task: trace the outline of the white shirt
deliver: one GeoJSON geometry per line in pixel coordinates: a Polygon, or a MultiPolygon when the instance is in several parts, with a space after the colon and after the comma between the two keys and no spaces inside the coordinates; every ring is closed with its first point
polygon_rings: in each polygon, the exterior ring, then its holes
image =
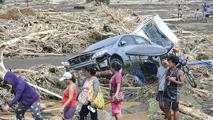
{"type": "Polygon", "coordinates": [[[157,76],[159,80],[159,91],[164,91],[164,86],[167,73],[167,69],[162,66],[161,65],[158,69],[157,76]]]}

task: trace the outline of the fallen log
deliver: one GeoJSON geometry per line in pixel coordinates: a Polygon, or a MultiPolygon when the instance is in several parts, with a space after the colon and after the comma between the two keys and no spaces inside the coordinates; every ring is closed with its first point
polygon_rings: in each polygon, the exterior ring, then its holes
{"type": "Polygon", "coordinates": [[[179,101],[180,104],[185,106],[188,107],[192,107],[194,106],[190,103],[187,103],[183,101],[179,101]]]}
{"type": "MultiPolygon", "coordinates": [[[[141,90],[143,88],[141,87],[122,87],[122,90],[141,90]]],[[[110,90],[110,88],[108,87],[101,87],[101,88],[106,90],[110,90]]]]}
{"type": "Polygon", "coordinates": [[[30,73],[37,73],[37,71],[26,69],[14,69],[13,72],[17,73],[21,73],[25,72],[30,73]]]}
{"type": "Polygon", "coordinates": [[[197,94],[200,96],[203,96],[208,94],[208,91],[207,90],[203,90],[196,88],[187,87],[188,89],[197,94]]]}
{"type": "Polygon", "coordinates": [[[164,22],[172,22],[175,21],[173,22],[179,21],[183,21],[183,19],[181,18],[174,18],[170,19],[163,19],[164,22]]]}
{"type": "Polygon", "coordinates": [[[179,107],[179,111],[184,114],[189,115],[193,117],[194,117],[204,120],[213,120],[213,117],[208,115],[208,114],[202,112],[198,110],[191,107],[187,107],[183,105],[180,104],[179,107]]]}
{"type": "Polygon", "coordinates": [[[106,13],[105,11],[106,15],[111,17],[111,19],[119,22],[120,20],[120,18],[112,13],[111,11],[106,11],[106,13]]]}
{"type": "Polygon", "coordinates": [[[206,78],[199,80],[202,81],[213,81],[213,77],[208,77],[210,78],[206,78]]]}
{"type": "Polygon", "coordinates": [[[48,90],[38,86],[30,83],[28,81],[27,83],[31,86],[44,92],[51,95],[56,97],[60,99],[64,98],[63,97],[59,95],[48,90]]]}
{"type": "Polygon", "coordinates": [[[198,92],[200,92],[204,94],[208,94],[209,92],[207,90],[195,88],[191,88],[198,92]]]}
{"type": "Polygon", "coordinates": [[[62,108],[61,107],[59,108],[54,108],[41,111],[43,112],[47,112],[45,113],[49,112],[58,111],[62,108]]]}
{"type": "Polygon", "coordinates": [[[67,56],[65,54],[61,54],[51,53],[15,53],[16,55],[27,56],[36,56],[40,57],[49,56],[67,56]]]}
{"type": "Polygon", "coordinates": [[[86,24],[76,21],[72,21],[68,19],[60,17],[53,16],[55,17],[51,16],[50,17],[50,18],[57,19],[67,22],[75,24],[78,24],[84,26],[88,26],[86,24]]]}
{"type": "Polygon", "coordinates": [[[105,71],[97,72],[96,75],[98,77],[106,77],[107,78],[112,76],[112,72],[109,70],[105,71]]]}

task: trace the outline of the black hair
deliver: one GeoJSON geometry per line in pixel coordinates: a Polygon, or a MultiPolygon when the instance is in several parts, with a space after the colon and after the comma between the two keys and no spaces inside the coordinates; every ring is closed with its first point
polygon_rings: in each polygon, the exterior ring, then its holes
{"type": "Polygon", "coordinates": [[[72,76],[71,80],[74,84],[76,81],[76,79],[73,73],[72,76]]]}
{"type": "Polygon", "coordinates": [[[179,62],[179,58],[177,56],[173,55],[169,55],[167,59],[168,61],[172,61],[171,62],[176,64],[176,66],[179,62]]]}
{"type": "Polygon", "coordinates": [[[115,62],[111,64],[111,68],[115,69],[115,71],[119,71],[122,67],[122,65],[120,63],[116,62],[115,62]]]}
{"type": "Polygon", "coordinates": [[[96,74],[96,69],[95,68],[90,66],[91,67],[86,67],[85,70],[86,71],[90,73],[91,75],[95,76],[96,74]]]}

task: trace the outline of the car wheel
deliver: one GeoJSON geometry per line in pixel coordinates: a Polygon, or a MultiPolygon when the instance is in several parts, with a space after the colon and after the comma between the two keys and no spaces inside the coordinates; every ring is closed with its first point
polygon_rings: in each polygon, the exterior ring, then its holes
{"type": "Polygon", "coordinates": [[[112,58],[110,62],[110,65],[112,65],[112,63],[118,63],[122,65],[123,67],[123,63],[122,59],[115,57],[117,58],[112,58]]]}

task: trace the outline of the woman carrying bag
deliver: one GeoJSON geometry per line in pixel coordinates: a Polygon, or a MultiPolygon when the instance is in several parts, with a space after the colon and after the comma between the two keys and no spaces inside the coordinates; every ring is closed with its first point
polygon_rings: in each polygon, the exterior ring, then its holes
{"type": "Polygon", "coordinates": [[[112,63],[111,68],[111,72],[112,70],[113,75],[110,81],[110,99],[112,110],[112,114],[116,119],[117,120],[121,117],[121,103],[124,99],[124,95],[122,91],[121,90],[122,83],[123,81],[121,73],[119,72],[122,66],[118,63],[112,63]]]}
{"type": "Polygon", "coordinates": [[[86,73],[87,79],[84,84],[82,89],[82,93],[80,93],[85,95],[83,96],[87,96],[87,101],[83,103],[80,113],[80,120],[84,120],[84,119],[90,112],[91,117],[91,120],[98,120],[97,109],[97,108],[100,109],[104,107],[104,101],[102,92],[101,92],[99,80],[95,77],[96,71],[94,68],[90,67],[86,69],[86,73]]]}

